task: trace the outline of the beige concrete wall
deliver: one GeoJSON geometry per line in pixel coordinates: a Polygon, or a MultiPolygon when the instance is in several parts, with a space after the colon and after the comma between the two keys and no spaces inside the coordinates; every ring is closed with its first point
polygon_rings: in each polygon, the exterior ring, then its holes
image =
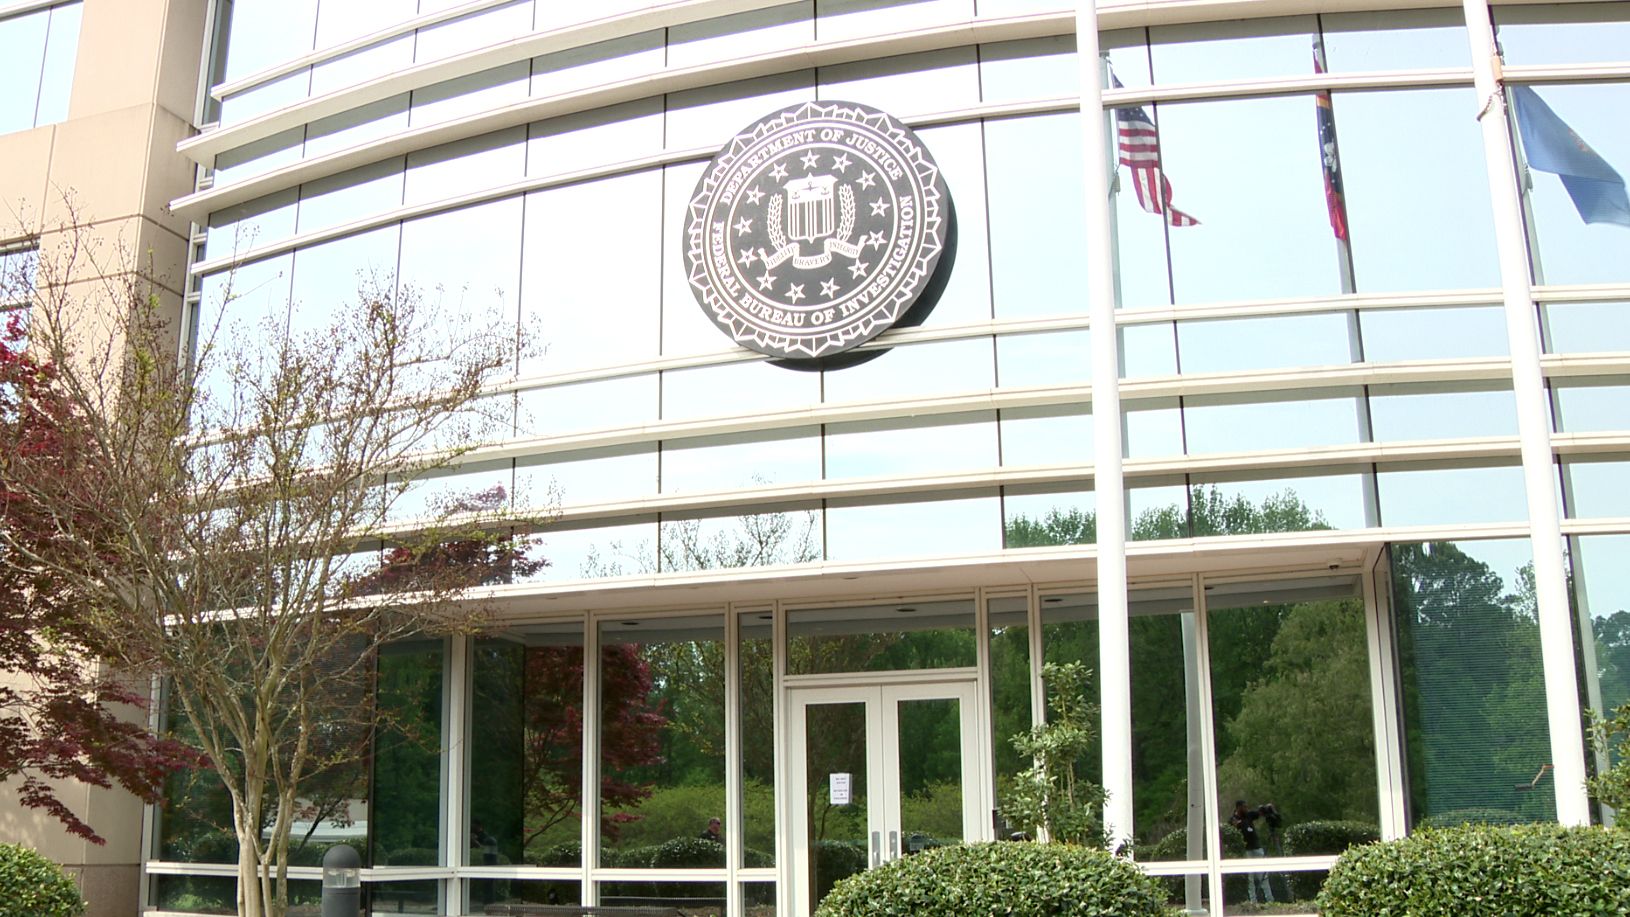
{"type": "MultiPolygon", "coordinates": [[[[63,242],[63,225],[73,223],[80,243],[95,248],[95,264],[78,270],[72,289],[101,287],[94,281],[135,272],[153,280],[178,317],[190,225],[167,210],[166,202],[192,190],[194,166],[175,152],[175,144],[191,133],[208,0],[85,0],[68,120],[0,137],[0,241],[31,235],[39,236],[46,253],[63,242]]],[[[138,913],[140,862],[142,858],[142,806],[128,794],[76,785],[61,787],[62,799],[108,841],[101,847],[66,834],[51,817],[18,806],[14,786],[0,785],[0,840],[29,844],[67,867],[80,881],[94,917],[133,917],[138,913]]]]}

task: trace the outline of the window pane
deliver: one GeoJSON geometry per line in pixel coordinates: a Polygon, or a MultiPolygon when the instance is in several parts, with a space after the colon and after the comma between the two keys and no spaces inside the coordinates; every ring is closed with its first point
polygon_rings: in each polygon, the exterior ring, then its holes
{"type": "Polygon", "coordinates": [[[1095,496],[1090,488],[1090,482],[1083,481],[1073,490],[1033,487],[1006,487],[1003,494],[1004,526],[1004,548],[1019,548],[1094,543],[1096,539],[1096,513],[1095,496]]]}
{"type": "Polygon", "coordinates": [[[989,196],[990,254],[995,316],[1005,318],[1085,313],[1087,309],[1083,260],[1086,245],[1080,118],[1074,113],[987,121],[985,127],[987,191],[989,196]]]}
{"type": "Polygon", "coordinates": [[[651,171],[528,194],[522,287],[522,327],[541,337],[542,354],[523,361],[522,372],[553,372],[642,361],[658,356],[659,253],[661,240],[661,172],[651,171]],[[608,326],[622,329],[617,335],[603,333],[608,326]]]}
{"type": "MultiPolygon", "coordinates": [[[[520,627],[473,641],[473,709],[479,713],[471,719],[469,861],[470,866],[522,864],[553,867],[580,866],[583,730],[583,624],[577,621],[520,627]]],[[[489,888],[471,895],[490,904],[507,899],[505,889],[489,888]]],[[[642,736],[637,729],[626,738],[635,742],[642,736]]]]}
{"type": "Polygon", "coordinates": [[[1547,351],[1553,353],[1592,352],[1630,350],[1630,321],[1625,321],[1627,304],[1623,302],[1586,302],[1582,303],[1550,303],[1542,306],[1546,329],[1547,351]]]}
{"type": "MultiPolygon", "coordinates": [[[[1173,205],[1201,222],[1198,226],[1173,227],[1170,232],[1174,299],[1178,304],[1224,300],[1334,295],[1342,291],[1325,196],[1313,96],[1299,96],[1159,105],[1157,114],[1164,172],[1175,188],[1173,205]],[[1253,136],[1272,139],[1249,143],[1220,143],[1219,138],[1236,136],[1248,125],[1253,136]]],[[[1311,55],[1305,38],[1297,36],[1296,58],[1305,62],[1298,71],[1311,70],[1311,55]]],[[[1159,215],[1141,214],[1144,219],[1159,222],[1159,215]]]]}
{"type": "Polygon", "coordinates": [[[67,118],[76,59],[83,6],[80,2],[52,7],[42,74],[40,96],[34,124],[41,125],[61,122],[67,118]]]}
{"type": "Polygon", "coordinates": [[[1346,364],[1354,361],[1355,329],[1351,312],[1337,312],[1270,317],[1177,322],[1179,357],[1183,373],[1211,373],[1346,364]]]}
{"type": "Polygon", "coordinates": [[[771,433],[749,433],[681,440],[664,444],[662,451],[662,492],[669,493],[739,489],[769,484],[819,480],[821,476],[821,443],[819,427],[800,427],[771,433]]]}
{"type": "MultiPolygon", "coordinates": [[[[1598,713],[1605,714],[1630,701],[1630,564],[1625,563],[1630,554],[1630,535],[1606,535],[1574,538],[1571,555],[1576,607],[1580,630],[1582,657],[1583,703],[1598,713]]],[[[1599,769],[1608,763],[1598,757],[1596,762],[1599,769]]]]}
{"type": "Polygon", "coordinates": [[[1190,489],[1190,523],[1194,537],[1337,529],[1365,528],[1374,524],[1374,514],[1370,507],[1370,474],[1357,472],[1347,474],[1315,475],[1239,481],[1231,476],[1209,480],[1196,475],[1190,489]]]}
{"type": "Polygon", "coordinates": [[[1381,385],[1371,387],[1369,405],[1374,440],[1378,442],[1447,439],[1463,437],[1517,436],[1515,398],[1510,388],[1490,389],[1483,383],[1449,383],[1429,385],[1381,385]]]}
{"type": "Polygon", "coordinates": [[[569,528],[554,525],[526,539],[529,553],[545,561],[546,565],[526,581],[542,581],[603,578],[656,572],[656,521],[646,516],[632,521],[597,527],[569,528]]]}
{"type": "MultiPolygon", "coordinates": [[[[981,91],[983,102],[995,102],[1079,95],[1079,63],[1072,34],[1044,38],[988,44],[980,47],[981,91]]],[[[988,15],[989,0],[979,3],[981,15],[988,15]]]]}
{"type": "Polygon", "coordinates": [[[953,471],[995,468],[998,464],[994,411],[965,414],[831,424],[826,425],[825,477],[829,479],[891,475],[904,476],[953,471]]]}
{"type": "Polygon", "coordinates": [[[487,905],[516,904],[542,904],[563,905],[578,904],[581,900],[581,887],[577,881],[550,880],[481,879],[465,879],[465,885],[469,892],[469,903],[465,913],[484,913],[487,905]]]}
{"type": "Polygon", "coordinates": [[[1450,826],[1465,821],[1541,821],[1555,818],[1555,796],[1548,781],[1532,792],[1529,783],[1551,759],[1539,638],[1531,581],[1531,554],[1527,540],[1477,542],[1439,542],[1392,545],[1391,560],[1403,702],[1410,805],[1415,826],[1450,826]]]}
{"type": "Polygon", "coordinates": [[[827,559],[833,561],[867,561],[890,558],[976,553],[999,550],[1001,541],[1000,503],[995,494],[977,491],[943,495],[924,495],[910,501],[864,502],[857,500],[830,500],[826,515],[827,559]]]}
{"type": "Polygon", "coordinates": [[[1312,36],[1318,25],[1312,15],[1274,19],[1255,19],[1150,28],[1150,35],[1154,77],[1157,84],[1213,82],[1227,80],[1240,80],[1309,73],[1312,69],[1312,36]]]}
{"type": "Polygon", "coordinates": [[[376,737],[374,746],[372,846],[374,866],[435,865],[439,862],[440,818],[442,796],[441,777],[444,641],[426,640],[391,644],[381,651],[378,664],[380,706],[387,712],[389,725],[376,737]]]}
{"type": "MultiPolygon", "coordinates": [[[[992,728],[997,795],[1006,787],[1006,781],[1031,765],[1030,759],[1021,756],[1012,745],[1012,737],[1029,734],[1032,723],[1031,681],[1032,674],[1027,607],[1029,598],[1022,596],[988,598],[988,614],[990,649],[992,728]]],[[[997,839],[1007,839],[999,833],[997,839]]]]}
{"type": "Polygon", "coordinates": [[[829,403],[853,401],[879,401],[913,398],[994,387],[994,363],[993,343],[988,337],[968,340],[928,343],[897,347],[864,364],[823,372],[824,400],[829,403]]]}
{"type": "Polygon", "coordinates": [[[1630,385],[1615,384],[1608,378],[1592,379],[1571,379],[1552,383],[1553,394],[1557,415],[1557,430],[1564,432],[1591,432],[1621,430],[1630,430],[1630,385]]]}
{"type": "Polygon", "coordinates": [[[1364,605],[1355,576],[1207,585],[1206,589],[1219,799],[1230,841],[1237,831],[1241,845],[1223,844],[1223,857],[1286,856],[1285,841],[1298,825],[1324,821],[1356,821],[1375,827],[1379,817],[1364,605]]]}
{"type": "Polygon", "coordinates": [[[1129,621],[1135,841],[1140,861],[1205,860],[1208,851],[1207,810],[1204,748],[1201,731],[1204,712],[1201,704],[1199,638],[1192,587],[1186,584],[1132,592],[1129,621]]]}
{"type": "Polygon", "coordinates": [[[1513,64],[1550,64],[1616,62],[1625,60],[1625,48],[1630,45],[1630,3],[1601,3],[1585,5],[1527,6],[1500,7],[1494,15],[1500,47],[1506,62],[1513,64]]]}
{"type": "Polygon", "coordinates": [[[1620,457],[1607,456],[1564,460],[1562,469],[1567,497],[1568,517],[1576,518],[1630,517],[1630,487],[1625,487],[1630,478],[1630,461],[1620,457]]]}
{"type": "Polygon", "coordinates": [[[1067,406],[1005,409],[998,413],[1003,466],[1023,466],[1090,463],[1093,459],[1092,418],[1088,411],[1080,407],[1067,406]]]}
{"type": "Polygon", "coordinates": [[[969,600],[950,601],[906,601],[885,605],[794,610],[788,613],[788,674],[794,675],[975,666],[974,604],[969,600]]]}
{"type": "Polygon", "coordinates": [[[1454,467],[1382,466],[1377,476],[1382,523],[1388,526],[1433,525],[1520,521],[1526,517],[1527,504],[1522,473],[1520,466],[1464,466],[1454,467]]]}
{"type": "Polygon", "coordinates": [[[1294,449],[1361,442],[1364,438],[1360,399],[1356,390],[1329,390],[1312,397],[1254,400],[1262,396],[1198,396],[1184,399],[1183,417],[1184,433],[1189,454],[1249,452],[1261,450],[1294,449]]]}
{"type": "Polygon", "coordinates": [[[709,862],[697,862],[691,842],[707,829],[709,819],[724,816],[725,791],[724,724],[725,692],[724,619],[718,616],[617,620],[600,623],[600,749],[603,778],[600,808],[605,855],[600,865],[628,868],[678,868],[723,867],[726,856],[722,844],[709,862]]]}
{"type": "MultiPolygon", "coordinates": [[[[739,614],[738,647],[740,690],[740,720],[738,724],[741,737],[742,823],[739,827],[743,846],[742,865],[748,869],[775,866],[776,811],[774,798],[775,774],[776,723],[774,706],[775,692],[775,672],[773,664],[773,615],[767,610],[739,614]]],[[[769,886],[771,903],[773,909],[773,886],[769,886]]]]}
{"type": "Polygon", "coordinates": [[[762,512],[710,517],[696,517],[665,514],[660,530],[660,572],[684,572],[700,570],[808,563],[820,560],[822,543],[821,516],[818,507],[792,507],[779,512],[762,512]]]}
{"type": "Polygon", "coordinates": [[[1332,95],[1357,291],[1366,292],[1492,287],[1499,284],[1491,207],[1479,126],[1462,114],[1477,107],[1471,89],[1426,89],[1388,92],[1337,92],[1332,95]],[[1406,135],[1431,136],[1431,147],[1428,155],[1404,154],[1396,139],[1406,135]]]}
{"type": "Polygon", "coordinates": [[[1382,12],[1329,13],[1320,16],[1327,66],[1330,72],[1371,71],[1423,68],[1471,67],[1470,48],[1464,25],[1464,15],[1457,9],[1439,10],[1390,10],[1382,12]]]}
{"type": "Polygon", "coordinates": [[[523,390],[518,395],[518,434],[525,436],[559,435],[568,432],[639,425],[657,420],[658,410],[658,375],[651,374],[523,390]]]}
{"type": "Polygon", "coordinates": [[[1084,384],[1090,381],[1091,371],[1090,332],[1085,330],[1034,334],[1004,335],[996,339],[998,384],[1003,387],[1022,387],[1046,385],[1084,384]]]}
{"type": "MultiPolygon", "coordinates": [[[[668,420],[712,416],[745,415],[792,410],[820,403],[821,373],[799,371],[760,360],[729,363],[692,369],[664,371],[662,375],[662,418],[668,420]]],[[[721,345],[729,342],[714,329],[715,336],[721,345]]]]}
{"type": "Polygon", "coordinates": [[[533,456],[517,460],[515,480],[517,500],[534,507],[549,507],[557,501],[562,505],[586,504],[640,498],[656,493],[658,460],[656,444],[647,443],[533,456]]]}
{"type": "Polygon", "coordinates": [[[32,13],[0,20],[0,85],[6,88],[0,95],[0,133],[23,130],[33,127],[39,98],[42,63],[45,56],[50,10],[38,10],[32,13]]]}
{"type": "Polygon", "coordinates": [[[1364,360],[1372,362],[1505,356],[1510,352],[1503,310],[1495,305],[1474,307],[1377,309],[1360,311],[1364,360]]]}

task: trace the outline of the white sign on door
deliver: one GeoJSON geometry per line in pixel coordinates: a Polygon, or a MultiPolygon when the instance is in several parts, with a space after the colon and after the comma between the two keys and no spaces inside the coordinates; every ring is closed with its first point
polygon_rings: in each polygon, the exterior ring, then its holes
{"type": "Polygon", "coordinates": [[[852,800],[852,775],[848,773],[831,773],[829,777],[829,793],[831,805],[849,805],[852,800]]]}

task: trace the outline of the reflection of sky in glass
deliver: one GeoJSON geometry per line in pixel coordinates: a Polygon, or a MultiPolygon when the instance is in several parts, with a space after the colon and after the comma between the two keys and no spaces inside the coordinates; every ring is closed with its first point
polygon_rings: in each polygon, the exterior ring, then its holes
{"type": "Polygon", "coordinates": [[[1351,313],[1339,312],[1267,317],[1184,322],[1177,323],[1181,368],[1184,373],[1214,373],[1346,364],[1353,361],[1351,313]]]}
{"type": "Polygon", "coordinates": [[[1311,15],[1273,19],[1246,19],[1223,22],[1154,27],[1150,29],[1151,53],[1156,84],[1193,83],[1240,80],[1310,73],[1313,67],[1311,37],[1316,28],[1316,19],[1311,15]]]}
{"type": "Polygon", "coordinates": [[[638,444],[597,450],[553,454],[518,460],[515,477],[518,500],[532,506],[546,506],[555,493],[563,505],[580,504],[641,497],[655,494],[657,487],[657,452],[655,444],[638,444]]]}
{"type": "Polygon", "coordinates": [[[1325,14],[1320,17],[1328,72],[1376,71],[1421,68],[1470,67],[1470,48],[1462,12],[1457,8],[1438,10],[1396,10],[1325,14]]]}
{"type": "Polygon", "coordinates": [[[1189,454],[1244,452],[1257,450],[1288,449],[1355,443],[1362,441],[1358,394],[1333,391],[1313,399],[1284,399],[1249,401],[1236,397],[1192,397],[1185,400],[1183,422],[1189,454]]]}
{"type": "Polygon", "coordinates": [[[825,471],[828,479],[885,475],[910,475],[992,468],[998,465],[995,416],[991,411],[969,414],[827,425],[825,471]]]}
{"type": "Polygon", "coordinates": [[[1630,3],[1592,3],[1545,6],[1512,6],[1495,8],[1498,43],[1508,64],[1555,64],[1624,61],[1630,46],[1630,3]]]}
{"type": "Polygon", "coordinates": [[[1630,430],[1630,386],[1591,384],[1569,382],[1553,384],[1553,393],[1557,409],[1557,430],[1564,432],[1590,432],[1630,430]]]}
{"type": "Polygon", "coordinates": [[[998,384],[1004,387],[1075,384],[1090,383],[1091,359],[1089,331],[1081,330],[1038,334],[1006,335],[996,338],[998,384]]]}
{"type": "Polygon", "coordinates": [[[1329,224],[1311,94],[1287,97],[1162,104],[1158,114],[1164,169],[1175,188],[1174,205],[1200,221],[1201,225],[1173,228],[1170,233],[1175,297],[1178,303],[1338,294],[1341,290],[1336,250],[1329,224]]]}
{"type": "Polygon", "coordinates": [[[1390,526],[1438,525],[1520,521],[1526,517],[1527,506],[1521,467],[1515,466],[1388,470],[1384,465],[1377,476],[1382,524],[1390,526]]]}
{"type": "MultiPolygon", "coordinates": [[[[1463,114],[1476,106],[1471,89],[1432,89],[1388,92],[1338,92],[1332,98],[1343,178],[1357,291],[1366,292],[1491,287],[1499,284],[1487,178],[1479,126],[1463,114]],[[1430,137],[1425,145],[1401,140],[1407,137],[1430,137]]],[[[1311,133],[1314,113],[1310,109],[1305,117],[1311,133]]]]}
{"type": "Polygon", "coordinates": [[[1517,435],[1515,397],[1510,388],[1488,390],[1465,385],[1452,384],[1433,387],[1394,385],[1373,386],[1370,391],[1370,413],[1374,440],[1380,442],[1517,435]]]}
{"type": "Polygon", "coordinates": [[[1001,514],[998,498],[994,495],[963,496],[926,502],[865,504],[849,501],[830,500],[826,516],[827,552],[830,561],[857,561],[909,556],[974,553],[999,550],[1002,541],[1001,514]]]}
{"type": "Polygon", "coordinates": [[[1294,497],[1325,525],[1335,529],[1363,528],[1373,525],[1366,510],[1365,484],[1368,474],[1351,474],[1308,476],[1259,480],[1210,480],[1197,476],[1192,484],[1195,490],[1215,488],[1224,499],[1230,501],[1241,498],[1258,508],[1272,498],[1287,500],[1294,497]]]}
{"type": "Polygon", "coordinates": [[[1359,313],[1364,357],[1367,362],[1390,362],[1414,360],[1506,356],[1510,350],[1503,309],[1497,306],[1364,310],[1359,313]]]}
{"type": "Polygon", "coordinates": [[[1630,517],[1630,461],[1595,461],[1576,460],[1564,462],[1563,473],[1569,497],[1568,504],[1569,516],[1573,518],[1612,517],[1630,517]]]}
{"type": "Polygon", "coordinates": [[[1000,439],[1003,466],[1014,466],[1087,463],[1093,461],[1091,413],[1077,406],[1004,409],[1000,413],[1000,439]]]}
{"type": "Polygon", "coordinates": [[[1084,195],[1081,172],[1081,131],[1077,113],[995,120],[986,123],[985,135],[990,221],[991,270],[997,318],[1011,318],[1086,312],[1087,308],[1082,253],[1086,246],[1084,195]]]}
{"type": "Polygon", "coordinates": [[[1630,315],[1626,314],[1630,306],[1623,302],[1594,302],[1590,303],[1551,303],[1543,307],[1547,331],[1548,352],[1561,353],[1615,351],[1630,350],[1630,315]]]}
{"type": "Polygon", "coordinates": [[[818,427],[802,427],[768,433],[741,434],[685,440],[663,445],[661,485],[664,493],[728,489],[819,480],[821,476],[821,441],[818,427]]]}

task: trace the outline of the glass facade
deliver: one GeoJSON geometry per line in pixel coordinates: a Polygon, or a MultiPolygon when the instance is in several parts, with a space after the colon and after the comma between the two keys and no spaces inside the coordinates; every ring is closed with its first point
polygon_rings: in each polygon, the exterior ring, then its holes
{"type": "MultiPolygon", "coordinates": [[[[1079,660],[1130,700],[1099,720],[1131,764],[1109,807],[1137,859],[1193,914],[1304,913],[1346,845],[1455,820],[1568,820],[1582,801],[1548,767],[1588,757],[1547,710],[1612,707],[1627,698],[1622,554],[1630,537],[1630,373],[1623,185],[1603,176],[1630,169],[1629,3],[1500,5],[1489,21],[1468,21],[1460,7],[1282,15],[1200,3],[1187,21],[1105,2],[1100,60],[1080,60],[1073,6],[1030,0],[661,4],[661,25],[635,0],[577,8],[538,1],[233,0],[218,5],[198,139],[199,191],[176,203],[197,225],[187,285],[192,346],[252,347],[258,321],[311,329],[370,276],[414,287],[450,321],[512,332],[526,353],[490,398],[507,431],[445,478],[412,482],[390,521],[408,526],[445,492],[503,486],[517,509],[554,520],[526,536],[539,570],[505,587],[506,613],[482,634],[397,647],[376,665],[403,736],[373,737],[368,771],[332,777],[335,810],[313,815],[311,842],[365,845],[374,910],[474,915],[501,903],[666,904],[700,914],[805,916],[830,883],[879,857],[891,829],[906,850],[1022,832],[991,817],[1022,761],[1011,741],[1047,717],[1043,664],[1079,660]],[[942,170],[956,214],[954,263],[931,311],[824,365],[792,368],[733,344],[696,304],[683,255],[689,204],[712,154],[755,119],[795,104],[837,99],[877,106],[909,124],[942,170]],[[1498,42],[1514,107],[1495,110],[1516,152],[1490,165],[1477,41],[1498,42]],[[1592,185],[1555,171],[1564,128],[1595,150],[1592,185]],[[1100,551],[1124,556],[1132,579],[1124,610],[1095,581],[1100,551]],[[1564,516],[1550,552],[1537,499],[1554,493],[1564,516]],[[1117,647],[1101,616],[1126,614],[1128,644],[1117,647]],[[1497,234],[1510,229],[1527,257],[1502,260],[1497,234]],[[1099,512],[1123,506],[1126,531],[1099,530],[1099,512]],[[1125,475],[1122,493],[1097,487],[1111,463],[1125,475]],[[1083,66],[1098,69],[1105,94],[1083,93],[1083,66]],[[1109,177],[1108,199],[1088,199],[1095,168],[1109,177]],[[1096,119],[1109,139],[1101,151],[1083,139],[1096,119]],[[1541,467],[1522,446],[1550,437],[1541,467]]],[[[158,902],[206,901],[230,856],[209,782],[176,782],[151,855],[158,902]]],[[[73,3],[29,13],[53,36],[73,3]]]]}

